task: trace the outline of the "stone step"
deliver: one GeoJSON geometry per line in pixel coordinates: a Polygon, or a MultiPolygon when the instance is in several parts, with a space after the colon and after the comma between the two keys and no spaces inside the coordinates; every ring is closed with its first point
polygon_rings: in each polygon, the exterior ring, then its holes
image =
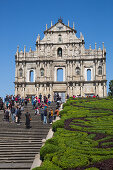
{"type": "MultiPolygon", "coordinates": [[[[29,105],[23,109],[25,110],[23,111],[21,116],[20,125],[18,125],[15,123],[11,123],[11,116],[10,118],[10,122],[2,121],[3,117],[3,111],[0,115],[0,140],[0,169],[3,170],[30,170],[32,164],[36,154],[38,154],[42,145],[42,139],[46,137],[51,125],[47,124],[43,124],[43,122],[41,122],[41,116],[39,115],[35,115],[35,109],[34,111],[31,104],[27,104],[29,105]],[[32,119],[31,124],[32,128],[28,129],[26,129],[25,122],[25,114],[27,110],[31,115],[32,119]]],[[[56,107],[54,103],[52,103],[49,107],[48,105],[48,110],[52,108],[55,109],[56,107]]]]}
{"type": "Polygon", "coordinates": [[[10,169],[12,170],[16,170],[16,169],[20,170],[24,169],[22,170],[30,170],[30,168],[32,164],[33,163],[25,163],[27,162],[23,163],[15,163],[11,162],[13,163],[0,163],[0,169],[3,170],[3,169],[10,170],[10,169]]]}
{"type": "Polygon", "coordinates": [[[14,142],[13,140],[11,144],[11,142],[5,143],[3,142],[2,144],[0,140],[0,145],[1,147],[6,146],[6,147],[9,146],[13,146],[13,144],[15,146],[21,144],[21,146],[28,145],[29,145],[29,144],[34,146],[39,144],[43,144],[42,143],[41,141],[34,141],[36,142],[30,141],[25,141],[27,142],[23,141],[25,142],[19,141],[20,142],[16,141],[14,142]],[[16,144],[14,144],[14,143],[15,143],[16,144]]]}
{"type": "Polygon", "coordinates": [[[17,159],[10,160],[6,159],[8,160],[0,160],[0,164],[3,163],[32,163],[34,158],[30,159],[21,159],[15,160],[17,159]]]}
{"type": "Polygon", "coordinates": [[[11,156],[27,156],[25,155],[29,156],[32,156],[40,152],[38,151],[34,151],[33,153],[29,151],[27,152],[28,151],[19,152],[13,151],[13,153],[11,152],[4,152],[6,153],[2,152],[1,151],[0,156],[7,155],[9,156],[7,157],[11,156]],[[12,154],[13,154],[14,155],[12,155],[12,154]]]}

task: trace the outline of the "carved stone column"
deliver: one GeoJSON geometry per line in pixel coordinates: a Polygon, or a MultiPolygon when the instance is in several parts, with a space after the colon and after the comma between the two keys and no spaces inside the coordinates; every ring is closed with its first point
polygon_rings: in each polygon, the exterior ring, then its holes
{"type": "Polygon", "coordinates": [[[96,83],[96,89],[95,94],[96,96],[99,95],[98,83],[96,83]]]}
{"type": "Polygon", "coordinates": [[[103,62],[103,79],[106,79],[106,63],[104,59],[103,62]]]}
{"type": "Polygon", "coordinates": [[[23,83],[22,88],[22,97],[25,98],[25,85],[23,83]]]}
{"type": "MultiPolygon", "coordinates": [[[[52,62],[50,62],[50,69],[49,67],[50,71],[50,79],[52,82],[52,76],[53,78],[52,74],[53,70],[52,69],[52,62]]],[[[53,74],[54,74],[54,73],[53,72],[53,74]]]]}
{"type": "Polygon", "coordinates": [[[16,63],[15,76],[15,82],[18,82],[18,63],[16,63]]]}
{"type": "Polygon", "coordinates": [[[95,80],[97,80],[98,70],[98,63],[96,59],[95,61],[95,80]]]}
{"type": "Polygon", "coordinates": [[[70,80],[72,80],[72,62],[70,62],[70,80]]]}
{"type": "Polygon", "coordinates": [[[75,83],[73,83],[73,95],[75,95],[75,83]]]}
{"type": "Polygon", "coordinates": [[[106,83],[104,83],[103,88],[103,97],[107,97],[107,94],[106,83]]]}
{"type": "Polygon", "coordinates": [[[81,73],[80,71],[81,75],[81,78],[79,79],[83,80],[83,63],[82,59],[80,63],[81,65],[81,73]]]}
{"type": "Polygon", "coordinates": [[[74,80],[75,72],[75,65],[74,67],[75,62],[73,60],[73,67],[72,76],[72,80],[74,80]]]}
{"type": "Polygon", "coordinates": [[[50,84],[50,100],[53,101],[53,95],[52,88],[52,84],[50,84]]]}
{"type": "Polygon", "coordinates": [[[15,84],[15,96],[17,96],[17,92],[18,88],[17,90],[17,84],[15,84]]]}
{"type": "Polygon", "coordinates": [[[37,70],[36,68],[37,76],[37,81],[40,81],[40,64],[41,63],[37,62],[37,70]]]}
{"type": "Polygon", "coordinates": [[[47,94],[46,85],[46,84],[44,84],[44,94],[47,95],[46,92],[47,94]]]}
{"type": "Polygon", "coordinates": [[[67,81],[69,81],[69,61],[67,61],[67,81]]]}
{"type": "Polygon", "coordinates": [[[83,95],[83,84],[81,82],[80,89],[80,94],[82,98],[83,95]]]}
{"type": "Polygon", "coordinates": [[[45,77],[45,82],[47,79],[47,63],[45,61],[44,65],[45,77]]]}
{"type": "Polygon", "coordinates": [[[39,84],[37,84],[36,87],[36,96],[39,97],[39,84]]]}
{"type": "Polygon", "coordinates": [[[69,82],[67,85],[67,93],[69,96],[69,82]]]}

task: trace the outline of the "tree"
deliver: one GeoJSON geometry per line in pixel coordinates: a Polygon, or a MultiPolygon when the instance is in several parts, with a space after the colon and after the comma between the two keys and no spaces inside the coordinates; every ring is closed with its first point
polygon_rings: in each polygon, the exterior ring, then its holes
{"type": "Polygon", "coordinates": [[[113,96],[113,80],[110,80],[109,85],[109,96],[113,96]]]}

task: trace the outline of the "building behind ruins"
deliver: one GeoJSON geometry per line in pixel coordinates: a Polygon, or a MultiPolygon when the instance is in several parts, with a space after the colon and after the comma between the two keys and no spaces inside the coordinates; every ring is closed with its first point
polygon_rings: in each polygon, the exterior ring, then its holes
{"type": "Polygon", "coordinates": [[[66,26],[60,18],[57,23],[53,26],[51,21],[51,27],[48,29],[46,24],[46,29],[44,32],[44,37],[41,41],[39,34],[36,41],[36,51],[32,51],[30,47],[30,52],[26,52],[26,47],[24,47],[24,53],[21,49],[20,53],[18,47],[15,57],[16,66],[15,73],[15,95],[20,95],[21,97],[32,96],[39,96],[39,94],[45,95],[50,94],[52,100],[55,93],[60,93],[64,98],[68,93],[70,97],[73,95],[78,96],[97,95],[100,97],[107,97],[106,82],[106,50],[103,42],[103,49],[99,48],[97,50],[95,42],[95,49],[92,49],[91,46],[86,50],[84,44],[85,44],[83,35],[81,33],[79,38],[76,37],[76,31],[73,23],[73,29],[69,25],[69,20],[66,26]],[[60,81],[58,77],[59,71],[61,72],[63,78],[60,81]]]}

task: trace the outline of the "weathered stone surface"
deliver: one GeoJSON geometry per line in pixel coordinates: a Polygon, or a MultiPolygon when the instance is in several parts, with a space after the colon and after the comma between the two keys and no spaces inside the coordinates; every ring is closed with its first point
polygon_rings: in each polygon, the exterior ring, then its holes
{"type": "Polygon", "coordinates": [[[97,95],[100,97],[107,97],[106,88],[106,50],[103,43],[103,47],[102,51],[101,48],[97,49],[95,43],[95,49],[92,49],[91,46],[87,49],[85,49],[84,43],[84,38],[82,34],[80,34],[80,38],[76,38],[76,30],[66,25],[58,19],[58,22],[45,31],[44,32],[44,37],[41,41],[39,34],[36,41],[36,51],[32,51],[30,47],[30,52],[26,52],[26,48],[24,46],[24,52],[17,50],[15,57],[16,64],[15,77],[15,95],[19,94],[21,97],[25,97],[28,95],[36,95],[38,96],[41,92],[43,96],[44,95],[51,94],[51,100],[53,100],[53,96],[55,92],[61,92],[65,93],[65,95],[69,94],[69,96],[76,95],[84,96],[89,95],[97,95]],[[57,73],[58,69],[63,69],[63,81],[59,83],[57,79],[57,73]],[[88,82],[87,76],[87,72],[89,69],[91,72],[91,78],[88,82]],[[33,77],[31,81],[30,76],[33,77]],[[30,75],[33,74],[33,76],[30,75]]]}

